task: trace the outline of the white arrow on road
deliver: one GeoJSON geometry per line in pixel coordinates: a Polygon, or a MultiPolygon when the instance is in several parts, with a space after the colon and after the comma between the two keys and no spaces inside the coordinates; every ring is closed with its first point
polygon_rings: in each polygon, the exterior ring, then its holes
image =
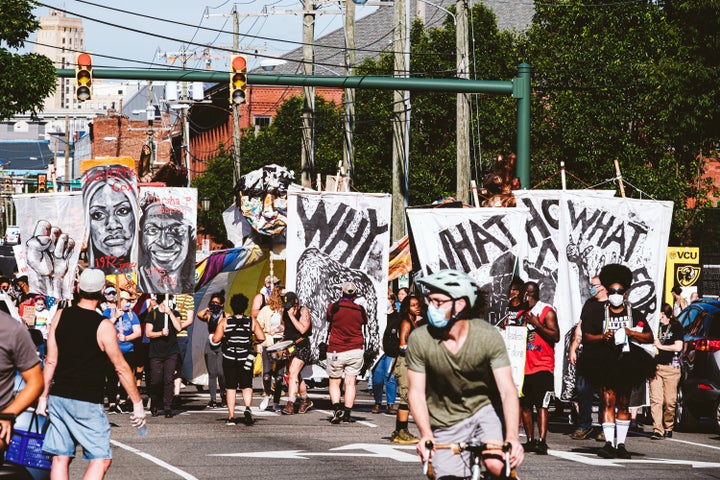
{"type": "Polygon", "coordinates": [[[594,454],[590,454],[555,450],[548,450],[549,454],[556,457],[589,465],[604,466],[614,466],[619,467],[625,464],[634,464],[647,463],[663,465],[688,465],[694,468],[720,468],[720,463],[689,460],[678,460],[658,458],[649,458],[622,460],[623,459],[604,459],[600,458],[594,454]]]}
{"type": "Polygon", "coordinates": [[[415,450],[415,446],[404,446],[357,443],[334,448],[326,452],[311,452],[300,450],[268,451],[260,452],[247,452],[216,454],[211,454],[208,456],[233,457],[270,458],[275,459],[305,459],[316,456],[353,457],[364,457],[387,458],[406,463],[414,462],[418,462],[417,455],[404,452],[400,450],[415,450]],[[361,452],[347,452],[347,450],[361,450],[361,452]]]}

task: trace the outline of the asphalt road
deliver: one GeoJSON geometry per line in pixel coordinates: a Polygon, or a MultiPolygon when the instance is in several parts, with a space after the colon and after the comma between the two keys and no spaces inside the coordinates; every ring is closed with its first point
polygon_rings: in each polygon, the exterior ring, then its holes
{"type": "MultiPolygon", "coordinates": [[[[389,441],[395,418],[384,414],[371,414],[372,398],[367,392],[360,392],[355,415],[356,423],[335,425],[329,424],[330,412],[326,389],[310,391],[315,406],[305,414],[289,416],[271,412],[256,412],[257,422],[252,426],[225,426],[226,410],[207,410],[208,395],[188,386],[182,393],[183,405],[174,418],[149,417],[148,435],[141,438],[130,425],[127,415],[111,415],[114,462],[106,478],[111,480],[150,479],[156,480],[199,479],[423,479],[422,470],[412,446],[400,446],[389,441]]],[[[602,460],[595,453],[603,444],[594,440],[574,441],[567,436],[573,429],[564,415],[551,414],[548,457],[528,454],[519,472],[521,479],[580,479],[584,480],[639,479],[720,479],[720,435],[709,430],[694,433],[676,432],[671,440],[651,441],[649,433],[632,433],[626,445],[634,457],[630,460],[602,460]]],[[[86,463],[78,457],[71,467],[72,478],[80,478],[86,463]]],[[[255,411],[260,400],[257,394],[254,403],[255,411]]]]}

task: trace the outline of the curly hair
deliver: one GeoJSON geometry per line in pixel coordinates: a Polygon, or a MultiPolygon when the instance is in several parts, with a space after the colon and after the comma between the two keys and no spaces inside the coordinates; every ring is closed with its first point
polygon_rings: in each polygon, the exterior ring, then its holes
{"type": "Polygon", "coordinates": [[[619,283],[626,289],[631,287],[633,276],[631,270],[626,266],[619,264],[610,264],[603,266],[599,274],[599,278],[602,285],[607,289],[612,283],[619,283]]]}

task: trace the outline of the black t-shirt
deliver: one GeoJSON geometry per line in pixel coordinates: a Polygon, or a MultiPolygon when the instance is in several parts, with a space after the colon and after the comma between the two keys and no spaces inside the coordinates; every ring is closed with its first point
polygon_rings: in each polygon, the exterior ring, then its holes
{"type": "MultiPolygon", "coordinates": [[[[149,358],[166,358],[176,353],[180,353],[179,346],[177,340],[177,331],[168,315],[162,313],[156,308],[147,314],[146,321],[152,325],[152,332],[161,332],[165,326],[166,318],[169,331],[169,335],[150,339],[149,350],[149,358]]],[[[178,311],[173,310],[173,314],[177,317],[181,317],[178,311]]]]}
{"type": "MultiPolygon", "coordinates": [[[[672,345],[678,340],[683,340],[684,336],[684,332],[682,326],[676,322],[672,322],[666,326],[661,324],[659,325],[658,339],[662,345],[672,345]]],[[[666,365],[672,363],[673,356],[679,352],[673,352],[661,350],[658,350],[658,354],[656,357],[657,363],[666,365]]]]}
{"type": "Polygon", "coordinates": [[[520,312],[526,309],[522,302],[517,305],[513,306],[509,304],[506,311],[506,324],[509,326],[515,326],[522,325],[522,321],[519,317],[520,312]]]}
{"type": "MultiPolygon", "coordinates": [[[[605,308],[606,304],[602,302],[595,302],[595,304],[586,303],[581,314],[582,324],[582,332],[595,335],[600,335],[609,330],[615,331],[628,325],[628,321],[627,308],[624,308],[618,315],[605,308]],[[608,318],[604,318],[607,310],[608,318]]],[[[633,308],[632,311],[632,327],[641,326],[643,332],[652,332],[644,314],[638,310],[633,308]]],[[[583,349],[608,349],[622,348],[611,342],[606,342],[602,341],[594,343],[583,343],[583,349]]]]}

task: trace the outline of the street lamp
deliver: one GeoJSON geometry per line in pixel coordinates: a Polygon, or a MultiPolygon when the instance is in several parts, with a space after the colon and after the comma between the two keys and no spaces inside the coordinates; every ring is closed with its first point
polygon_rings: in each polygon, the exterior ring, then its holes
{"type": "MultiPolygon", "coordinates": [[[[200,203],[202,211],[205,212],[205,223],[207,223],[208,213],[211,205],[211,201],[209,197],[206,196],[201,198],[200,203]]],[[[204,225],[204,237],[201,248],[202,252],[209,252],[209,241],[207,233],[207,225],[204,225]]]]}

